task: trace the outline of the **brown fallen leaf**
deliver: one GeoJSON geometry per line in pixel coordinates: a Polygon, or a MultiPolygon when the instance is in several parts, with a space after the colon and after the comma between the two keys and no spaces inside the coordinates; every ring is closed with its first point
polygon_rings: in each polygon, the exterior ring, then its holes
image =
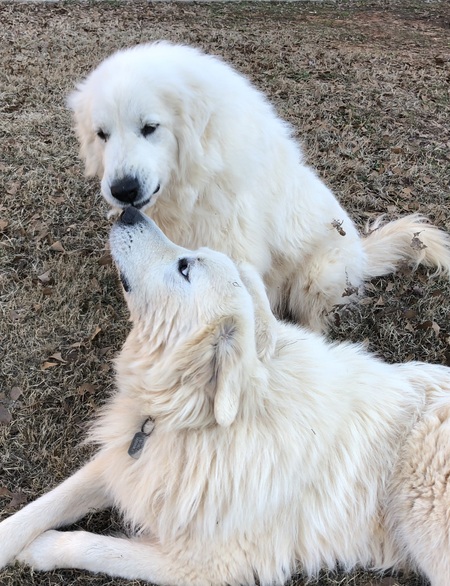
{"type": "Polygon", "coordinates": [[[112,265],[112,258],[110,253],[109,252],[105,254],[98,260],[98,264],[101,266],[105,266],[112,265]]]}
{"type": "Polygon", "coordinates": [[[382,296],[380,296],[377,301],[376,301],[374,305],[377,306],[384,306],[385,304],[384,300],[382,296]]]}
{"type": "Polygon", "coordinates": [[[48,236],[49,232],[49,231],[48,227],[45,226],[41,228],[38,233],[34,238],[35,242],[39,242],[48,236]]]}
{"type": "Polygon", "coordinates": [[[18,191],[20,186],[19,182],[17,182],[10,184],[10,185],[6,190],[8,194],[12,195],[16,195],[18,191]]]}
{"type": "Polygon", "coordinates": [[[49,200],[52,204],[58,205],[64,203],[65,199],[64,196],[55,197],[50,195],[49,200]]]}
{"type": "Polygon", "coordinates": [[[364,297],[366,298],[361,299],[359,303],[362,305],[367,306],[365,305],[370,305],[374,303],[374,298],[368,297],[364,297]]]}
{"type": "Polygon", "coordinates": [[[51,250],[64,253],[65,251],[65,250],[60,241],[55,241],[50,247],[51,250]]]}
{"type": "Polygon", "coordinates": [[[433,321],[431,326],[431,330],[432,328],[436,335],[437,336],[439,336],[440,330],[441,329],[439,325],[435,322],[433,321]]]}
{"type": "Polygon", "coordinates": [[[12,388],[10,392],[10,398],[12,401],[16,401],[22,394],[23,392],[21,388],[17,386],[16,386],[12,388]]]}
{"type": "Polygon", "coordinates": [[[7,424],[11,422],[12,418],[12,416],[10,412],[2,405],[0,405],[0,424],[7,424]]]}
{"type": "Polygon", "coordinates": [[[20,490],[17,492],[11,494],[12,498],[8,506],[9,509],[14,509],[23,504],[27,503],[27,498],[25,494],[21,491],[20,490]]]}
{"type": "Polygon", "coordinates": [[[37,277],[39,281],[43,284],[47,284],[52,280],[50,276],[51,272],[51,270],[48,270],[37,277]]]}
{"type": "Polygon", "coordinates": [[[52,368],[58,365],[58,363],[56,362],[47,362],[47,361],[43,363],[41,367],[41,370],[46,370],[50,368],[52,368]]]}
{"type": "Polygon", "coordinates": [[[93,340],[97,337],[102,330],[103,329],[99,326],[97,326],[92,334],[89,339],[92,341],[93,340]]]}
{"type": "Polygon", "coordinates": [[[416,232],[418,233],[415,233],[411,241],[410,246],[415,250],[422,250],[428,247],[419,239],[420,232],[416,232]]]}
{"type": "Polygon", "coordinates": [[[62,357],[61,353],[59,352],[58,352],[54,354],[50,356],[49,355],[49,360],[52,359],[56,360],[57,361],[62,363],[66,363],[66,362],[62,357]]]}
{"type": "Polygon", "coordinates": [[[430,329],[432,328],[433,324],[434,323],[430,320],[426,320],[426,321],[421,323],[417,325],[417,329],[423,330],[430,329]]]}
{"type": "Polygon", "coordinates": [[[3,231],[8,225],[8,221],[0,219],[0,231],[3,231]]]}
{"type": "Polygon", "coordinates": [[[404,311],[404,317],[407,319],[412,319],[416,317],[417,316],[417,312],[415,310],[411,309],[408,309],[404,311]]]}
{"type": "Polygon", "coordinates": [[[97,387],[96,386],[89,383],[85,383],[76,389],[78,394],[82,396],[83,396],[87,393],[88,394],[92,394],[96,391],[97,387]]]}

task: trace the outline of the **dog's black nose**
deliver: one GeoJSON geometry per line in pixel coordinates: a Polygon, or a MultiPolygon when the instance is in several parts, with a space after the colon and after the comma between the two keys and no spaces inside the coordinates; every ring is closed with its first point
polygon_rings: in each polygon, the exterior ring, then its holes
{"type": "Polygon", "coordinates": [[[127,225],[135,225],[145,220],[142,213],[134,207],[130,206],[125,209],[121,215],[118,222],[127,225]]]}
{"type": "Polygon", "coordinates": [[[111,186],[111,193],[113,197],[120,201],[124,203],[128,203],[132,204],[138,198],[139,190],[139,183],[137,179],[132,177],[127,176],[115,182],[111,186]]]}

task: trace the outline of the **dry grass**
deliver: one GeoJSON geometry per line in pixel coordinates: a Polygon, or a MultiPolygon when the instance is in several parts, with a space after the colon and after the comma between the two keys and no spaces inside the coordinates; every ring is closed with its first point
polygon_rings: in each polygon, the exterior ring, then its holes
{"type": "MultiPolygon", "coordinates": [[[[88,455],[80,444],[85,424],[108,394],[113,383],[110,361],[126,336],[127,319],[112,267],[103,261],[108,225],[96,182],[85,181],[64,99],[74,82],[113,50],[139,42],[162,38],[194,44],[226,57],[270,95],[280,113],[296,127],[311,161],[361,225],[383,211],[392,216],[418,210],[428,214],[438,225],[450,231],[449,195],[450,161],[449,80],[450,76],[449,19],[445,3],[375,2],[368,4],[267,4],[116,3],[0,4],[2,32],[1,94],[2,190],[0,201],[0,418],[11,422],[0,424],[0,506],[4,516],[15,510],[23,496],[30,501],[72,472],[88,455]]],[[[437,363],[450,363],[449,286],[420,272],[412,275],[406,269],[394,278],[375,280],[356,311],[338,314],[333,337],[368,341],[369,346],[390,361],[414,358],[437,363]]],[[[15,566],[0,573],[1,586],[58,584],[105,585],[138,584],[72,571],[37,574],[15,566]]],[[[321,578],[317,585],[387,584],[420,585],[414,577],[382,580],[358,572],[347,578],[337,575],[321,578]]],[[[119,528],[119,520],[102,513],[83,523],[99,532],[119,528]]]]}

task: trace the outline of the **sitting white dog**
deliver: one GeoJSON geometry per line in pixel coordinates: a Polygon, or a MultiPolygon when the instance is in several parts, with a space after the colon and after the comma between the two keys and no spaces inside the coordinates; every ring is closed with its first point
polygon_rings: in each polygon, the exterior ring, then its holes
{"type": "Polygon", "coordinates": [[[264,96],[245,78],[219,59],[191,48],[163,42],[135,47],[114,54],[97,67],[69,98],[87,174],[100,176],[103,196],[116,209],[131,205],[145,211],[175,243],[190,248],[207,246],[226,253],[237,261],[249,261],[264,279],[272,308],[280,316],[289,316],[316,330],[322,330],[332,306],[346,301],[365,280],[392,272],[402,259],[435,268],[437,273],[450,273],[450,240],[448,235],[427,224],[422,216],[410,215],[384,225],[376,221],[365,238],[360,237],[352,221],[331,192],[310,168],[305,165],[300,148],[292,138],[289,126],[279,118],[264,96]]]}
{"type": "Polygon", "coordinates": [[[416,363],[388,365],[352,344],[330,344],[314,333],[273,319],[260,277],[247,266],[236,267],[225,255],[204,248],[193,252],[172,244],[149,218],[129,207],[112,230],[111,247],[121,278],[134,326],[116,363],[118,389],[93,428],[92,438],[100,447],[93,459],[66,481],[0,524],[0,568],[16,558],[41,570],[76,568],[164,585],[189,586],[283,583],[298,569],[311,576],[321,568],[365,566],[380,569],[412,568],[425,574],[434,586],[450,585],[450,371],[447,367],[416,363]],[[57,531],[53,529],[73,522],[92,510],[115,505],[133,532],[130,538],[99,535],[83,531],[57,531]]]}

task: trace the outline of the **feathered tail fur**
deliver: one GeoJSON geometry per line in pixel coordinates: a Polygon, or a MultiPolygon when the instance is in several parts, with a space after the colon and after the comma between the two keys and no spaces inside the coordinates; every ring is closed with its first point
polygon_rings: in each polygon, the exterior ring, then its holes
{"type": "Polygon", "coordinates": [[[383,217],[378,219],[366,228],[366,235],[362,241],[367,257],[365,280],[395,272],[400,261],[407,261],[412,263],[416,269],[420,264],[435,269],[434,275],[450,275],[450,235],[430,224],[427,219],[419,214],[412,214],[382,225],[383,217]]]}

